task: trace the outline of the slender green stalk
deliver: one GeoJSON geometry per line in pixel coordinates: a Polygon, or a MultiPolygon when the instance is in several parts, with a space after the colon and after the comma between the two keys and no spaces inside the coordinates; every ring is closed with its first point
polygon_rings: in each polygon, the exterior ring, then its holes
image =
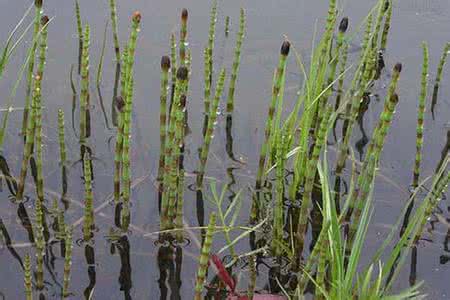
{"type": "Polygon", "coordinates": [[[277,152],[276,159],[277,163],[276,168],[276,197],[273,216],[274,222],[273,228],[272,247],[275,256],[278,257],[282,255],[283,235],[284,213],[284,189],[285,167],[287,150],[288,150],[287,136],[282,133],[278,133],[278,137],[276,138],[277,152]]]}
{"type": "Polygon", "coordinates": [[[422,158],[423,135],[424,129],[424,117],[426,106],[425,108],[427,94],[428,82],[429,57],[429,53],[427,43],[424,41],[422,45],[423,49],[423,62],[421,82],[421,90],[419,99],[418,110],[418,117],[416,133],[416,151],[414,168],[413,175],[413,182],[412,186],[415,190],[418,186],[419,182],[420,166],[422,158]]]}
{"type": "Polygon", "coordinates": [[[116,61],[119,65],[121,56],[120,55],[120,48],[118,35],[117,16],[116,2],[115,0],[111,0],[109,1],[110,11],[110,15],[112,27],[113,38],[114,46],[114,50],[116,58],[116,61]]]}
{"type": "Polygon", "coordinates": [[[185,66],[186,64],[186,58],[187,38],[187,29],[188,13],[187,9],[184,8],[182,11],[181,18],[180,40],[179,50],[180,60],[180,66],[185,66]]]}
{"type": "Polygon", "coordinates": [[[391,81],[386,98],[384,109],[380,117],[380,120],[373,134],[372,141],[368,148],[367,155],[362,167],[362,171],[358,178],[358,188],[352,195],[349,203],[350,207],[349,212],[353,212],[353,218],[351,223],[347,245],[347,250],[351,249],[356,232],[358,228],[365,200],[368,196],[370,192],[374,177],[376,173],[376,168],[384,145],[385,139],[389,130],[394,112],[396,106],[398,102],[398,97],[395,92],[402,68],[402,64],[395,64],[391,81]],[[369,168],[371,163],[373,168],[369,168]]]}
{"type": "Polygon", "coordinates": [[[175,86],[176,81],[177,65],[177,59],[176,42],[176,38],[174,33],[173,32],[170,36],[170,44],[171,72],[171,93],[170,104],[169,108],[171,109],[173,100],[174,100],[175,86]]]}
{"type": "Polygon", "coordinates": [[[123,192],[123,198],[124,202],[128,203],[130,199],[131,186],[130,148],[131,126],[132,104],[134,84],[134,78],[133,74],[134,60],[137,38],[140,30],[141,14],[137,10],[132,17],[132,27],[128,47],[128,54],[126,84],[127,93],[125,101],[123,140],[122,174],[123,192]]]}
{"type": "Polygon", "coordinates": [[[435,84],[439,85],[442,79],[443,69],[447,59],[447,57],[450,51],[450,42],[446,44],[443,50],[443,51],[438,67],[435,82],[435,84]]]}
{"type": "Polygon", "coordinates": [[[213,69],[213,59],[215,35],[216,26],[217,18],[217,0],[213,0],[210,15],[210,21],[208,39],[208,59],[209,79],[207,79],[211,82],[208,84],[212,85],[212,78],[214,74],[213,69]]]}
{"type": "Polygon", "coordinates": [[[261,150],[260,154],[259,163],[256,180],[256,188],[257,190],[261,188],[261,184],[263,181],[263,176],[265,169],[267,154],[271,152],[271,147],[272,143],[270,142],[275,134],[275,126],[276,122],[275,117],[276,106],[281,107],[276,103],[279,103],[282,96],[280,94],[281,87],[285,73],[287,61],[287,57],[289,53],[290,48],[290,44],[288,41],[284,41],[281,47],[280,54],[279,64],[274,75],[273,81],[271,102],[270,102],[267,121],[266,120],[265,135],[265,139],[261,146],[261,150]]]}
{"type": "Polygon", "coordinates": [[[332,110],[332,107],[328,105],[321,119],[320,127],[317,136],[316,142],[314,146],[312,154],[307,167],[308,172],[306,174],[304,191],[300,210],[296,236],[297,245],[296,249],[296,253],[300,256],[303,250],[304,242],[304,238],[306,231],[308,222],[309,210],[309,206],[311,205],[314,183],[316,176],[317,164],[324,144],[326,144],[328,126],[332,110]]]}
{"type": "Polygon", "coordinates": [[[43,234],[43,225],[42,220],[43,218],[42,205],[40,201],[36,201],[36,229],[35,231],[36,237],[35,241],[36,245],[36,270],[35,274],[36,282],[36,287],[38,291],[44,289],[44,266],[43,268],[44,263],[45,247],[45,242],[43,234]]]}
{"type": "Polygon", "coordinates": [[[38,72],[35,78],[35,86],[34,105],[36,121],[35,122],[35,133],[37,172],[37,185],[36,189],[38,198],[42,202],[44,199],[43,167],[43,157],[42,150],[43,146],[42,139],[43,134],[42,129],[42,105],[41,88],[41,84],[43,77],[43,70],[45,63],[46,59],[47,47],[47,40],[48,36],[47,25],[50,19],[46,16],[43,16],[41,19],[42,30],[40,43],[38,72]]]}
{"type": "Polygon", "coordinates": [[[203,146],[202,147],[200,157],[200,165],[198,170],[197,179],[197,189],[201,189],[205,172],[210,145],[214,134],[214,128],[216,123],[219,103],[221,98],[224,86],[225,76],[226,74],[225,69],[222,69],[220,73],[219,78],[216,85],[215,94],[210,113],[208,120],[208,124],[204,138],[203,146]]]}
{"type": "Polygon", "coordinates": [[[195,290],[195,294],[194,299],[197,300],[202,300],[202,293],[206,279],[206,277],[208,266],[209,257],[213,240],[213,234],[215,229],[216,223],[216,216],[214,212],[210,214],[209,223],[206,233],[205,239],[202,247],[200,256],[199,261],[199,265],[196,280],[195,290]]]}
{"type": "Polygon", "coordinates": [[[88,241],[92,236],[92,230],[94,226],[94,213],[93,202],[94,200],[92,186],[91,161],[91,159],[87,151],[86,151],[83,158],[84,176],[84,184],[85,192],[84,199],[85,197],[84,206],[84,214],[83,233],[83,237],[84,241],[88,241]]]}
{"type": "Polygon", "coordinates": [[[226,16],[225,21],[225,36],[228,37],[229,33],[230,17],[228,16],[226,16]]]}
{"type": "Polygon", "coordinates": [[[24,264],[24,284],[25,290],[26,300],[31,300],[33,299],[32,290],[32,281],[31,262],[30,255],[28,254],[25,255],[24,264]]]}
{"type": "Polygon", "coordinates": [[[237,79],[239,68],[241,57],[241,50],[244,37],[245,33],[245,12],[242,7],[240,11],[240,16],[239,31],[237,34],[235,50],[234,55],[234,59],[232,69],[228,94],[227,105],[227,113],[231,113],[234,109],[234,101],[235,87],[237,79]]]}
{"type": "Polygon", "coordinates": [[[170,65],[170,58],[167,56],[163,56],[161,60],[161,76],[160,99],[160,154],[158,174],[158,180],[162,181],[163,177],[164,165],[164,156],[166,140],[167,122],[167,108],[168,86],[168,80],[170,65]]]}
{"type": "MultiPolygon", "coordinates": [[[[42,132],[42,127],[41,114],[41,83],[43,76],[46,58],[47,40],[47,33],[48,17],[45,16],[41,18],[41,23],[43,27],[41,31],[40,42],[39,60],[37,68],[37,73],[34,78],[33,97],[31,105],[32,105],[32,109],[28,122],[23,155],[16,196],[17,200],[22,200],[23,196],[27,172],[27,167],[33,151],[35,136],[42,132]]],[[[42,189],[38,191],[38,198],[43,200],[43,184],[42,189]]],[[[42,145],[42,140],[39,138],[40,145],[42,145]]],[[[41,149],[36,150],[41,152],[41,149]]],[[[37,187],[39,190],[39,183],[37,187]]],[[[41,177],[42,179],[42,172],[41,177]]]]}
{"type": "Polygon", "coordinates": [[[100,56],[97,68],[96,81],[96,85],[98,89],[100,89],[100,85],[102,78],[103,64],[106,46],[106,40],[107,34],[108,22],[106,22],[105,29],[104,31],[102,44],[100,56]]]}
{"type": "MultiPolygon", "coordinates": [[[[184,202],[184,182],[185,173],[184,175],[183,156],[183,151],[179,152],[177,162],[178,166],[177,171],[177,193],[176,191],[177,199],[176,210],[175,223],[175,227],[178,229],[183,228],[184,202]]],[[[185,123],[186,97],[186,93],[181,96],[180,104],[180,108],[177,113],[177,134],[180,136],[177,136],[177,141],[179,141],[179,149],[184,151],[185,123]]],[[[177,230],[176,233],[177,240],[182,243],[183,237],[183,230],[177,230]]]]}
{"type": "Polygon", "coordinates": [[[70,276],[72,261],[72,251],[73,247],[72,240],[72,229],[68,229],[66,232],[64,241],[65,245],[64,269],[63,282],[63,291],[62,295],[64,299],[70,295],[69,289],[70,281],[70,276]]]}
{"type": "Polygon", "coordinates": [[[205,47],[204,52],[204,106],[205,120],[207,120],[209,113],[210,106],[211,100],[211,83],[210,79],[212,75],[211,76],[211,71],[209,66],[210,62],[209,49],[205,47]]]}
{"type": "Polygon", "coordinates": [[[248,263],[249,269],[249,282],[248,287],[247,296],[249,300],[253,300],[254,292],[254,291],[256,287],[257,272],[256,267],[256,259],[255,255],[251,255],[250,257],[249,255],[249,265],[248,263]]]}
{"type": "Polygon", "coordinates": [[[120,199],[120,186],[121,172],[122,160],[123,138],[123,125],[124,111],[125,103],[122,96],[118,96],[115,101],[116,109],[118,113],[118,123],[117,130],[115,147],[114,164],[115,165],[114,170],[114,198],[116,203],[118,203],[120,199]]]}
{"type": "MultiPolygon", "coordinates": [[[[324,287],[325,285],[326,270],[328,259],[329,261],[328,250],[330,246],[329,243],[329,239],[327,234],[325,234],[320,241],[319,248],[319,257],[317,267],[316,281],[315,298],[316,299],[318,300],[325,299],[325,297],[318,287],[324,287]]],[[[326,227],[326,223],[321,226],[326,227]]]]}
{"type": "Polygon", "coordinates": [[[62,166],[66,163],[66,155],[65,136],[65,127],[64,112],[61,108],[58,111],[58,136],[60,155],[60,162],[62,166]]]}
{"type": "Polygon", "coordinates": [[[82,57],[83,41],[83,32],[81,16],[79,2],[78,0],[75,0],[75,10],[76,20],[78,39],[79,44],[78,63],[78,74],[81,74],[82,57]]]}
{"type": "Polygon", "coordinates": [[[386,7],[387,5],[384,26],[381,38],[381,44],[380,49],[381,51],[385,51],[387,46],[388,37],[391,25],[392,14],[393,10],[393,3],[389,0],[385,2],[386,7]]]}
{"type": "Polygon", "coordinates": [[[89,95],[89,62],[90,32],[90,28],[87,23],[84,30],[83,39],[82,57],[81,64],[81,83],[80,106],[80,144],[85,144],[88,133],[87,131],[89,95]]]}
{"type": "Polygon", "coordinates": [[[30,115],[31,105],[32,83],[34,71],[35,59],[35,55],[37,47],[37,39],[40,29],[42,10],[43,0],[35,0],[35,12],[34,27],[33,31],[32,40],[34,41],[31,47],[31,54],[28,63],[28,70],[26,80],[26,89],[24,109],[23,115],[22,126],[22,133],[24,136],[27,132],[28,118],[29,113],[30,115]]]}

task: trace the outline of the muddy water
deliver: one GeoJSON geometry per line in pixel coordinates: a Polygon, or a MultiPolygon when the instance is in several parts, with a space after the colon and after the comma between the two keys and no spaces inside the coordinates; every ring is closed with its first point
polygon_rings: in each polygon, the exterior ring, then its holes
{"type": "MultiPolygon", "coordinates": [[[[132,11],[141,10],[143,18],[136,56],[135,96],[132,153],[132,165],[134,182],[131,232],[119,241],[108,238],[110,228],[114,228],[114,207],[111,203],[113,160],[113,149],[110,111],[115,71],[112,41],[109,27],[102,82],[99,93],[92,78],[91,92],[93,121],[90,142],[94,157],[94,189],[97,230],[93,246],[95,257],[86,257],[84,244],[75,244],[73,255],[71,289],[75,300],[92,293],[95,299],[188,299],[192,297],[199,250],[196,242],[197,232],[193,232],[189,243],[175,250],[155,243],[159,226],[156,178],[159,149],[159,62],[161,55],[168,54],[168,36],[173,31],[178,32],[178,17],[182,7],[189,9],[189,43],[193,56],[193,68],[188,108],[190,133],[187,138],[185,165],[188,175],[186,186],[196,182],[193,174],[197,167],[203,115],[202,84],[203,72],[202,51],[207,39],[210,4],[206,1],[122,1],[118,0],[119,35],[122,42],[128,37],[129,21],[132,11]],[[104,117],[100,99],[106,108],[107,122],[104,117]]],[[[315,29],[322,27],[328,1],[261,0],[220,2],[215,53],[215,71],[223,65],[230,68],[240,6],[246,8],[248,28],[244,44],[232,128],[227,132],[224,116],[220,116],[208,164],[207,175],[219,181],[218,187],[229,184],[228,198],[243,188],[242,225],[246,224],[250,198],[248,183],[253,184],[270,94],[270,83],[280,44],[285,34],[305,57],[309,55],[315,29]],[[224,16],[231,16],[231,31],[229,39],[224,37],[224,16]],[[235,162],[227,151],[232,144],[233,156],[245,164],[235,162]]],[[[401,99],[384,152],[375,195],[376,207],[367,244],[367,254],[372,253],[383,239],[390,226],[399,218],[401,209],[408,198],[415,147],[415,127],[421,63],[421,41],[426,40],[430,45],[431,68],[430,78],[434,79],[436,67],[444,44],[449,38],[450,4],[443,0],[399,1],[396,6],[386,58],[387,67],[373,89],[371,100],[354,140],[355,148],[364,153],[364,135],[369,136],[379,113],[392,66],[399,61],[404,65],[399,91],[401,99]]],[[[68,191],[70,206],[66,213],[66,222],[77,225],[74,231],[75,240],[81,237],[80,219],[84,213],[79,204],[83,201],[78,139],[71,123],[72,95],[69,77],[71,65],[76,65],[78,48],[73,1],[47,0],[45,4],[45,13],[54,18],[49,28],[48,60],[43,83],[45,160],[44,168],[48,208],[61,191],[56,122],[58,108],[66,112],[66,139],[70,161],[68,191]]],[[[6,300],[23,298],[23,275],[20,261],[31,249],[28,234],[18,217],[18,206],[9,200],[9,192],[4,184],[0,209],[0,217],[14,247],[6,247],[6,238],[0,239],[0,293],[6,300]]],[[[417,281],[426,280],[423,289],[431,299],[449,299],[450,257],[446,225],[436,222],[430,242],[423,242],[418,249],[416,267],[417,281]]],[[[423,178],[433,174],[448,138],[450,109],[450,70],[446,67],[433,121],[427,105],[423,170],[423,178]]],[[[91,58],[92,70],[96,70],[100,54],[104,28],[109,17],[108,1],[92,1],[80,0],[82,20],[89,23],[92,29],[91,58]]],[[[63,261],[57,244],[50,244],[46,253],[46,286],[48,298],[59,298],[61,292],[63,261]]],[[[20,110],[12,113],[3,153],[15,175],[19,171],[22,148],[18,135],[22,116],[20,110]]],[[[0,4],[0,37],[3,42],[29,4],[28,0],[2,0],[0,4]]],[[[0,83],[1,107],[5,104],[26,50],[21,47],[12,59],[0,83]]],[[[350,30],[355,33],[374,0],[357,1],[349,0],[344,3],[342,15],[350,16],[350,30]]],[[[189,225],[196,226],[202,222],[195,193],[186,188],[185,213],[189,225]]],[[[288,68],[287,111],[291,106],[302,79],[293,59],[288,68]]],[[[24,208],[29,216],[33,216],[34,190],[31,180],[27,190],[30,198],[24,208]]],[[[407,264],[398,283],[399,288],[407,286],[411,277],[407,264]]],[[[262,266],[258,286],[263,289],[268,282],[267,267],[262,266]]],[[[14,106],[20,108],[23,104],[23,87],[18,93],[14,106]]],[[[218,235],[213,246],[217,250],[225,245],[223,237],[218,235]]],[[[444,218],[449,217],[447,204],[444,200],[440,207],[444,218]]],[[[244,241],[236,248],[242,253],[249,249],[248,241],[244,241]]],[[[359,35],[353,41],[353,56],[358,55],[359,35]]],[[[205,202],[205,220],[213,207],[205,202]]],[[[73,76],[78,90],[78,76],[73,76]]],[[[74,127],[78,128],[76,110],[74,127]]],[[[333,156],[333,145],[329,152],[333,156]]]]}

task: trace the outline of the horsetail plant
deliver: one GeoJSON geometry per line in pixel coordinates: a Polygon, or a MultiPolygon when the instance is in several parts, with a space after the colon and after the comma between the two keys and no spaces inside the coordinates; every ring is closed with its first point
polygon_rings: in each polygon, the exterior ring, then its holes
{"type": "Polygon", "coordinates": [[[128,203],[130,199],[131,182],[130,165],[130,146],[131,126],[132,104],[134,82],[133,69],[137,38],[141,20],[141,14],[137,10],[132,17],[132,27],[128,47],[128,54],[126,82],[126,89],[127,89],[125,101],[123,131],[123,145],[122,168],[123,198],[124,202],[128,203]]]}
{"type": "Polygon", "coordinates": [[[120,48],[118,34],[117,18],[117,14],[116,1],[114,0],[110,0],[109,2],[110,10],[110,14],[112,29],[114,46],[114,50],[117,64],[120,64],[120,60],[121,56],[120,55],[120,48]]]}
{"type": "Polygon", "coordinates": [[[123,137],[123,118],[125,103],[122,96],[118,96],[115,101],[116,110],[118,113],[118,123],[117,130],[115,147],[114,164],[114,198],[116,203],[118,203],[120,199],[120,185],[121,175],[122,159],[123,137]]]}
{"type": "Polygon", "coordinates": [[[65,136],[65,122],[64,111],[61,109],[58,110],[58,136],[60,155],[60,163],[63,167],[66,162],[66,158],[67,154],[66,155],[65,136]]]}
{"type": "Polygon", "coordinates": [[[32,279],[31,262],[30,255],[28,254],[25,255],[24,264],[24,284],[25,290],[26,300],[31,300],[33,299],[32,292],[32,279]]]}
{"type": "Polygon", "coordinates": [[[387,6],[385,19],[381,40],[380,50],[383,52],[386,50],[388,37],[391,25],[392,14],[393,10],[393,4],[390,0],[386,0],[385,5],[387,6]]]}
{"type": "Polygon", "coordinates": [[[349,250],[351,248],[357,229],[362,212],[364,201],[370,192],[373,181],[380,156],[384,145],[385,139],[389,130],[395,109],[398,102],[398,97],[395,92],[402,68],[401,64],[397,63],[394,68],[392,78],[386,98],[384,109],[380,117],[380,120],[373,134],[372,141],[368,148],[367,155],[362,167],[362,171],[358,178],[358,188],[351,196],[349,204],[349,213],[353,213],[353,218],[350,224],[350,228],[347,245],[349,250]],[[374,166],[370,169],[370,162],[374,166]]]}
{"type": "MultiPolygon", "coordinates": [[[[41,24],[43,27],[41,31],[40,42],[39,60],[37,68],[37,72],[34,78],[33,97],[31,105],[32,105],[31,113],[27,121],[28,122],[27,127],[23,156],[16,195],[17,200],[22,200],[23,196],[27,172],[28,163],[32,155],[35,139],[37,132],[41,132],[42,123],[38,121],[41,117],[41,83],[43,76],[46,58],[47,40],[47,27],[49,20],[47,16],[41,17],[41,24]]],[[[38,194],[38,198],[43,199],[43,194],[39,192],[38,194]]]]}
{"type": "Polygon", "coordinates": [[[31,47],[31,53],[28,64],[28,70],[26,80],[26,89],[24,109],[23,115],[22,128],[22,133],[24,136],[27,132],[28,118],[31,108],[32,87],[32,83],[34,71],[35,59],[35,55],[37,47],[37,40],[40,29],[42,12],[43,0],[34,0],[35,9],[34,26],[32,40],[33,38],[33,43],[31,47]]]}
{"type": "Polygon", "coordinates": [[[225,36],[228,37],[229,33],[230,17],[228,16],[226,16],[225,21],[225,26],[224,33],[225,31],[225,36]]]}
{"type": "Polygon", "coordinates": [[[92,230],[94,226],[94,220],[93,195],[92,184],[91,163],[91,159],[88,153],[89,152],[85,152],[83,159],[84,175],[85,200],[84,205],[84,214],[83,233],[83,237],[84,241],[89,241],[92,236],[92,230]]]}
{"type": "Polygon", "coordinates": [[[446,64],[447,57],[450,52],[450,42],[448,42],[444,47],[442,55],[440,60],[439,63],[436,75],[435,83],[433,93],[432,101],[431,105],[431,109],[433,120],[435,116],[434,109],[437,103],[438,98],[438,94],[440,83],[442,79],[444,65],[446,64]]]}
{"type": "Polygon", "coordinates": [[[164,158],[166,139],[167,114],[167,108],[168,86],[168,79],[170,67],[170,58],[167,56],[163,56],[161,60],[161,76],[160,99],[160,154],[158,174],[158,180],[162,181],[163,177],[164,163],[164,158]]]}
{"type": "Polygon", "coordinates": [[[173,32],[170,36],[170,48],[171,68],[171,93],[169,111],[170,111],[174,97],[176,80],[177,66],[176,42],[176,38],[174,33],[173,32]]]}
{"type": "Polygon", "coordinates": [[[180,62],[180,66],[185,66],[186,64],[186,58],[187,38],[187,29],[188,13],[187,9],[183,8],[181,15],[181,19],[180,40],[179,50],[180,62]]]}
{"type": "Polygon", "coordinates": [[[207,273],[209,258],[212,244],[213,240],[213,236],[216,224],[216,216],[214,212],[212,212],[209,218],[209,222],[202,248],[201,247],[201,252],[199,260],[199,265],[197,273],[195,288],[195,293],[194,300],[202,300],[202,293],[207,273]]]}
{"type": "Polygon", "coordinates": [[[429,54],[427,43],[423,42],[422,46],[423,50],[423,61],[421,81],[421,90],[419,98],[418,111],[418,116],[416,134],[416,151],[414,168],[413,175],[413,181],[412,186],[414,190],[419,186],[420,166],[422,158],[423,137],[424,125],[424,114],[425,114],[428,83],[429,54]]]}
{"type": "Polygon", "coordinates": [[[83,42],[81,64],[81,83],[80,106],[80,143],[85,145],[88,134],[87,128],[88,124],[89,88],[89,58],[90,36],[90,28],[88,24],[85,27],[83,35],[83,42]]]}
{"type": "Polygon", "coordinates": [[[211,94],[211,83],[210,79],[212,75],[211,76],[211,71],[209,66],[210,62],[210,56],[209,49],[205,47],[204,52],[204,106],[205,122],[207,123],[209,113],[211,98],[210,100],[211,94]]]}
{"type": "Polygon", "coordinates": [[[214,100],[211,107],[207,128],[204,136],[204,140],[203,145],[201,149],[200,160],[200,165],[198,170],[197,179],[197,189],[200,190],[203,184],[204,175],[210,146],[213,136],[214,132],[214,128],[216,124],[219,103],[223,91],[226,72],[223,68],[219,74],[219,78],[216,86],[214,100]]]}
{"type": "Polygon", "coordinates": [[[73,246],[72,241],[72,230],[71,228],[66,230],[64,242],[65,246],[64,266],[63,283],[63,290],[62,295],[64,299],[70,295],[69,289],[70,281],[70,276],[72,261],[72,250],[73,246]]]}
{"type": "Polygon", "coordinates": [[[304,191],[301,205],[299,215],[298,223],[296,231],[296,252],[299,256],[302,253],[304,244],[304,238],[307,227],[309,213],[309,206],[311,205],[314,183],[316,176],[317,165],[323,147],[326,143],[328,126],[332,110],[331,106],[328,105],[323,113],[316,141],[310,158],[308,162],[307,171],[305,181],[304,191]]]}
{"type": "Polygon", "coordinates": [[[234,102],[235,86],[237,79],[241,57],[241,50],[244,37],[245,33],[245,12],[243,8],[241,8],[240,13],[239,31],[237,34],[235,50],[231,76],[228,94],[227,103],[227,113],[231,113],[234,109],[234,102]]]}
{"type": "Polygon", "coordinates": [[[208,60],[209,78],[206,79],[210,81],[209,85],[210,84],[212,86],[213,66],[213,56],[214,48],[215,34],[217,18],[217,0],[213,0],[210,15],[210,21],[208,37],[208,47],[207,45],[208,53],[208,60]]]}
{"type": "Polygon", "coordinates": [[[267,157],[267,153],[271,151],[271,145],[270,141],[273,135],[275,134],[274,129],[274,118],[281,87],[282,82],[286,68],[287,58],[290,48],[290,41],[284,41],[281,47],[280,54],[280,58],[278,67],[274,73],[272,90],[272,94],[271,101],[269,106],[268,115],[265,128],[265,139],[261,146],[261,149],[257,174],[256,181],[256,188],[258,191],[261,187],[261,184],[263,180],[263,174],[265,170],[266,161],[267,157]]]}
{"type": "Polygon", "coordinates": [[[45,242],[43,234],[42,218],[43,216],[42,207],[39,200],[36,203],[36,237],[35,241],[36,245],[36,270],[35,274],[36,282],[36,289],[40,290],[44,289],[44,270],[43,263],[44,265],[45,246],[45,242]]]}
{"type": "Polygon", "coordinates": [[[75,9],[76,21],[79,47],[78,60],[78,73],[80,76],[81,72],[82,59],[83,43],[83,30],[81,16],[79,2],[78,0],[75,0],[75,9]]]}

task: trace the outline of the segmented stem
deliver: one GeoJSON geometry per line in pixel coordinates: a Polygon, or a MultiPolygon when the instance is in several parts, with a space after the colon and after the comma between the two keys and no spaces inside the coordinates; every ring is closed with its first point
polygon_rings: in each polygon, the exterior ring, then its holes
{"type": "Polygon", "coordinates": [[[31,262],[30,255],[28,254],[25,255],[24,264],[24,284],[25,290],[26,300],[31,300],[33,299],[32,290],[32,281],[31,262]]]}
{"type": "Polygon", "coordinates": [[[92,184],[91,163],[91,159],[87,151],[86,151],[83,158],[84,176],[85,199],[84,204],[84,212],[83,235],[83,240],[88,241],[92,236],[92,230],[94,226],[94,212],[93,203],[94,199],[93,194],[92,184]]]}
{"type": "Polygon", "coordinates": [[[185,66],[186,64],[186,58],[187,38],[187,29],[188,13],[187,9],[184,8],[182,11],[181,18],[180,40],[179,50],[180,60],[180,66],[185,66]]]}
{"type": "Polygon", "coordinates": [[[168,81],[170,65],[170,58],[167,56],[163,56],[161,60],[161,76],[160,99],[160,154],[158,174],[158,180],[162,181],[163,177],[164,163],[164,156],[166,140],[167,122],[167,108],[168,86],[168,81]]]}
{"type": "Polygon", "coordinates": [[[110,16],[111,20],[113,37],[114,47],[115,54],[117,63],[121,62],[120,61],[120,48],[118,35],[117,16],[116,2],[115,0],[111,0],[109,1],[110,9],[110,16]]]}
{"type": "Polygon", "coordinates": [[[72,240],[72,229],[67,229],[66,234],[64,241],[65,245],[64,269],[63,282],[63,296],[64,298],[69,296],[70,294],[69,290],[70,280],[70,274],[72,262],[72,251],[73,247],[72,240]]]}

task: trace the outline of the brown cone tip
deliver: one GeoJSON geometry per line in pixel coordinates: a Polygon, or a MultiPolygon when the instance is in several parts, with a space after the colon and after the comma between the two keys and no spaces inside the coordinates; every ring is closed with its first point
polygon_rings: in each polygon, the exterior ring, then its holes
{"type": "Polygon", "coordinates": [[[121,112],[122,112],[125,105],[125,102],[123,98],[121,97],[123,96],[117,96],[115,101],[115,105],[118,111],[121,112]]]}
{"type": "Polygon", "coordinates": [[[386,1],[385,3],[384,10],[385,12],[389,9],[390,5],[390,1],[386,1]]]}
{"type": "Polygon", "coordinates": [[[41,17],[41,25],[44,26],[49,22],[49,17],[45,15],[41,17]]]}
{"type": "Polygon", "coordinates": [[[141,13],[138,11],[137,11],[133,13],[132,20],[135,22],[140,23],[141,19],[141,13]]]}
{"type": "Polygon", "coordinates": [[[180,80],[187,80],[188,74],[188,69],[184,66],[182,66],[178,69],[177,74],[177,79],[180,80]]]}
{"type": "Polygon", "coordinates": [[[35,0],[35,6],[39,8],[41,8],[43,4],[43,0],[35,0]]]}
{"type": "Polygon", "coordinates": [[[290,48],[290,42],[288,41],[284,41],[281,47],[281,55],[286,56],[289,54],[290,48]]]}
{"type": "Polygon", "coordinates": [[[167,56],[162,56],[161,61],[161,68],[164,70],[168,70],[170,67],[170,58],[167,56]]]}
{"type": "Polygon", "coordinates": [[[396,103],[398,103],[399,99],[399,97],[397,93],[394,93],[391,98],[391,102],[396,103]]]}
{"type": "Polygon", "coordinates": [[[397,63],[394,67],[394,71],[395,71],[400,73],[402,70],[402,65],[401,63],[397,63]]]}
{"type": "Polygon", "coordinates": [[[187,20],[188,16],[188,10],[185,8],[183,8],[181,15],[182,20],[185,20],[183,21],[187,20]]]}
{"type": "Polygon", "coordinates": [[[345,33],[347,31],[349,23],[349,21],[348,17],[344,17],[341,21],[339,26],[339,30],[341,33],[345,33]]]}

